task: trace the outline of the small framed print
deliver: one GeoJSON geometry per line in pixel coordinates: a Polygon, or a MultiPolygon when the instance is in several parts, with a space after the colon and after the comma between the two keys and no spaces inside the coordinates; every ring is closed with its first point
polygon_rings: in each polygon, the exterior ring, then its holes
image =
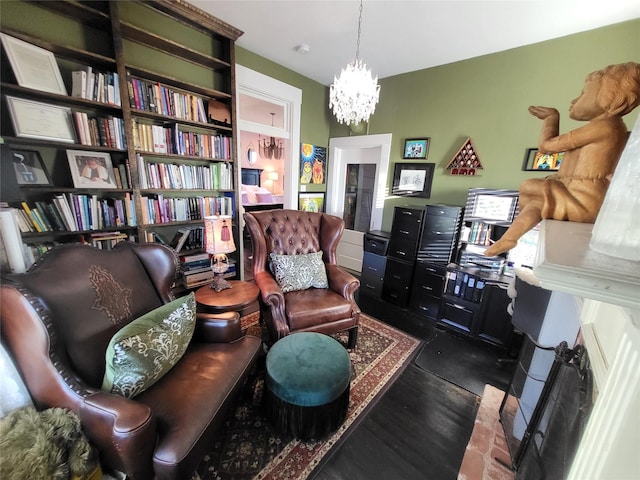
{"type": "Polygon", "coordinates": [[[396,163],[394,167],[394,176],[391,193],[394,195],[407,196],[414,196],[424,198],[430,198],[431,189],[432,185],[435,167],[435,163],[396,163]]]}
{"type": "Polygon", "coordinates": [[[539,152],[537,148],[529,148],[526,153],[523,168],[526,171],[558,171],[563,159],[565,152],[553,153],[545,153],[539,152]]]}
{"type": "Polygon", "coordinates": [[[307,193],[299,193],[299,210],[309,212],[324,212],[324,206],[325,192],[309,192],[307,193]]]}
{"type": "Polygon", "coordinates": [[[72,177],[75,188],[96,189],[116,189],[117,185],[115,179],[111,158],[108,153],[86,151],[74,150],[67,150],[67,156],[72,177]]]}
{"type": "Polygon", "coordinates": [[[23,87],[29,88],[41,91],[63,95],[68,95],[57,63],[54,54],[49,51],[3,33],[1,32],[0,37],[18,84],[23,87]]]}
{"type": "Polygon", "coordinates": [[[41,185],[51,185],[50,180],[41,157],[38,151],[11,149],[13,165],[18,185],[32,186],[41,185]]]}
{"type": "Polygon", "coordinates": [[[7,103],[14,128],[16,137],[21,137],[71,143],[75,143],[76,137],[70,108],[58,106],[10,96],[6,96],[7,103]]]}
{"type": "Polygon", "coordinates": [[[427,159],[430,141],[429,137],[425,138],[409,139],[405,139],[403,157],[405,159],[427,159]]]}

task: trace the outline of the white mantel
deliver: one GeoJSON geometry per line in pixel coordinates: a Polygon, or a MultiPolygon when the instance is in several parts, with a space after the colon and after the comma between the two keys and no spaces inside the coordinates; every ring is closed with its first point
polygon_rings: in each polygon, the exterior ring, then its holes
{"type": "Polygon", "coordinates": [[[544,288],[566,292],[576,296],[582,303],[580,318],[582,336],[592,364],[596,391],[594,406],[569,476],[569,480],[605,480],[640,479],[640,262],[634,262],[597,253],[589,248],[592,224],[545,220],[542,224],[534,273],[544,288]]]}

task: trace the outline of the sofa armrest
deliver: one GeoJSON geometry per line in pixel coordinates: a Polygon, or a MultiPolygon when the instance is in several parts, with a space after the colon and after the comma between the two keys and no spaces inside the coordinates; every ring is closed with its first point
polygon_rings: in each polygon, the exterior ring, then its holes
{"type": "Polygon", "coordinates": [[[117,395],[104,392],[97,392],[85,398],[79,409],[78,414],[82,423],[83,429],[88,438],[98,449],[108,464],[127,472],[130,478],[137,479],[153,478],[153,467],[152,460],[156,442],[156,421],[149,407],[133,400],[117,395]]]}
{"type": "Polygon", "coordinates": [[[220,343],[229,343],[242,337],[242,335],[239,312],[231,312],[216,314],[198,312],[195,329],[193,337],[193,342],[220,343]]]}

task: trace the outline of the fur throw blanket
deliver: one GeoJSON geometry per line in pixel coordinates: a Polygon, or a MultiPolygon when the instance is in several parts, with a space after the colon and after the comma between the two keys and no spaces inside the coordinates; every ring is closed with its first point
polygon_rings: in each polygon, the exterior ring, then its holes
{"type": "Polygon", "coordinates": [[[81,477],[96,470],[98,465],[97,458],[82,431],[79,418],[69,410],[61,408],[52,408],[39,412],[30,406],[14,410],[0,420],[0,478],[16,480],[37,479],[67,480],[73,477],[81,477]]]}

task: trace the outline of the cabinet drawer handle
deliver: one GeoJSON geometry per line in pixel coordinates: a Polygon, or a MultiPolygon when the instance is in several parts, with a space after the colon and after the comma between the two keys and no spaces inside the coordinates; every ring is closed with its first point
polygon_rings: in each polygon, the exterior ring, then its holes
{"type": "Polygon", "coordinates": [[[433,288],[429,286],[424,286],[423,284],[422,288],[428,291],[433,291],[433,288]]]}
{"type": "Polygon", "coordinates": [[[437,269],[429,268],[427,266],[426,270],[433,273],[437,273],[436,270],[437,269]]]}
{"type": "Polygon", "coordinates": [[[407,210],[403,211],[402,212],[403,215],[407,215],[411,216],[414,214],[410,211],[405,211],[407,210]]]}
{"type": "Polygon", "coordinates": [[[465,307],[462,306],[457,304],[449,304],[456,308],[462,310],[466,310],[465,307]]]}
{"type": "Polygon", "coordinates": [[[368,266],[368,268],[367,266],[368,270],[376,272],[378,271],[378,269],[373,267],[368,266]]]}
{"type": "Polygon", "coordinates": [[[366,287],[370,289],[375,289],[375,286],[367,284],[365,284],[365,288],[366,287]]]}
{"type": "Polygon", "coordinates": [[[396,275],[392,275],[392,277],[400,280],[401,278],[401,276],[396,275]]]}
{"type": "Polygon", "coordinates": [[[409,232],[405,230],[399,230],[399,233],[407,235],[409,234],[409,232]]]}
{"type": "Polygon", "coordinates": [[[406,255],[406,253],[402,251],[396,251],[396,253],[402,255],[406,255]]]}

